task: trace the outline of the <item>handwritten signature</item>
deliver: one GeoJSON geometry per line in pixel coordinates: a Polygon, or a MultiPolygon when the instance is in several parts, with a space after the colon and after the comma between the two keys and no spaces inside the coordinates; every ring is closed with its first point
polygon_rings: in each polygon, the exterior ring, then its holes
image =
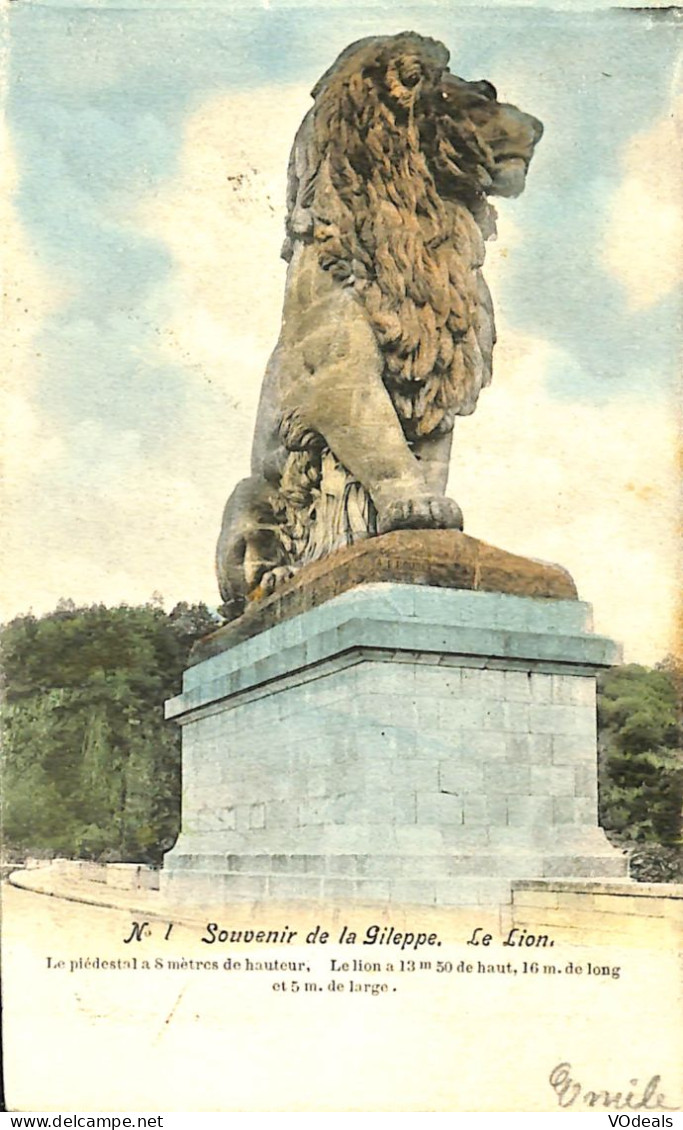
{"type": "Polygon", "coordinates": [[[655,1075],[642,1087],[637,1078],[628,1080],[632,1090],[613,1092],[602,1089],[596,1090],[584,1089],[583,1085],[572,1077],[572,1065],[568,1062],[561,1062],[553,1068],[549,1076],[549,1082],[557,1097],[559,1107],[567,1108],[579,1104],[592,1108],[611,1108],[619,1110],[653,1110],[676,1111],[681,1107],[668,1105],[664,1093],[660,1091],[661,1075],[655,1075]]]}

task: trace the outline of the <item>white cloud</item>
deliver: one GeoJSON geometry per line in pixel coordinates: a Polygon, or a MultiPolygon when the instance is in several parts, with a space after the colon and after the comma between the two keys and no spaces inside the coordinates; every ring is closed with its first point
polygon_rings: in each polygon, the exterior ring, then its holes
{"type": "Polygon", "coordinates": [[[68,293],[68,287],[50,276],[42,264],[20,219],[14,202],[21,176],[8,125],[0,123],[0,229],[3,234],[3,254],[0,260],[0,290],[2,294],[0,345],[3,361],[0,383],[0,417],[3,423],[1,448],[7,503],[11,505],[13,489],[27,478],[32,478],[60,452],[60,440],[40,416],[34,404],[34,393],[43,373],[43,362],[38,343],[38,336],[46,317],[57,309],[68,293]]]}
{"type": "Polygon", "coordinates": [[[551,363],[571,364],[571,360],[545,340],[523,336],[503,325],[494,365],[494,384],[483,394],[474,417],[456,422],[450,493],[463,505],[467,532],[515,553],[558,562],[570,570],[578,585],[580,597],[594,604],[596,628],[625,643],[628,658],[653,662],[675,646],[674,623],[680,584],[678,512],[677,426],[674,405],[664,399],[620,396],[602,405],[551,398],[543,382],[551,363]]]}
{"type": "Polygon", "coordinates": [[[6,611],[12,613],[31,604],[34,596],[41,591],[40,579],[45,570],[45,542],[32,519],[49,487],[52,472],[64,452],[64,442],[37,406],[36,392],[45,371],[39,345],[39,335],[45,319],[60,306],[67,293],[67,287],[49,275],[42,264],[17,211],[15,200],[20,180],[20,172],[7,126],[0,124],[0,228],[3,234],[3,254],[0,260],[2,303],[0,350],[2,357],[0,396],[3,531],[0,554],[0,562],[6,611]]]}
{"type": "Polygon", "coordinates": [[[286,267],[281,260],[288,146],[311,100],[305,88],[298,87],[268,88],[216,97],[206,102],[188,118],[184,129],[178,175],[161,191],[141,205],[137,217],[146,233],[163,241],[172,255],[174,266],[172,281],[157,292],[149,307],[163,321],[165,355],[192,367],[200,379],[215,381],[240,398],[247,387],[259,387],[258,372],[278,336],[286,267]]]}
{"type": "Polygon", "coordinates": [[[626,291],[630,306],[636,310],[651,306],[667,296],[680,282],[683,272],[683,214],[681,209],[683,192],[681,137],[681,116],[683,112],[683,99],[679,98],[669,115],[659,120],[650,130],[635,135],[626,145],[622,157],[623,179],[610,200],[602,263],[621,283],[626,291]]]}

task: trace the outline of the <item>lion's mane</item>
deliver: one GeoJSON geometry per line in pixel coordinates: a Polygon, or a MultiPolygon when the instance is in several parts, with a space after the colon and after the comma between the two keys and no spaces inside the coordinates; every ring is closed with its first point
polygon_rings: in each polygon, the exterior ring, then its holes
{"type": "Polygon", "coordinates": [[[349,47],[313,89],[314,104],[297,135],[290,163],[287,228],[288,236],[283,253],[287,259],[297,238],[315,242],[321,265],[343,286],[353,287],[364,305],[384,357],[384,380],[408,438],[450,430],[455,416],[473,412],[481,388],[490,382],[493,326],[490,298],[480,272],[484,257],[484,238],[493,231],[495,213],[484,195],[493,158],[464,113],[461,120],[439,115],[429,101],[450,58],[445,46],[408,32],[404,36],[362,41],[349,47]],[[420,98],[409,101],[411,70],[420,71],[420,98]],[[447,172],[452,191],[447,199],[439,191],[440,175],[447,172]]]}

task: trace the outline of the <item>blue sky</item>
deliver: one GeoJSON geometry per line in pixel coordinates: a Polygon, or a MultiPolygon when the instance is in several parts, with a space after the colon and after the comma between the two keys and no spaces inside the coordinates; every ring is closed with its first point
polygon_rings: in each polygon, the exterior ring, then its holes
{"type": "Polygon", "coordinates": [[[12,341],[19,353],[13,397],[26,455],[10,485],[10,532],[19,566],[5,613],[49,607],[61,594],[79,600],[142,600],[158,589],[169,599],[213,599],[212,552],[223,500],[245,469],[260,374],[277,331],[283,272],[276,255],[282,220],[281,186],[293,131],[307,106],[307,90],[345,44],[364,35],[413,29],[442,39],[451,49],[451,70],[469,78],[487,77],[509,98],[543,119],[546,129],[521,200],[501,203],[501,239],[489,258],[502,336],[489,405],[484,397],[454,463],[470,532],[513,549],[579,566],[582,595],[609,610],[603,625],[649,658],[664,651],[676,580],[672,504],[663,497],[673,466],[670,442],[679,296],[671,260],[671,142],[676,76],[676,25],[671,16],[624,11],[556,11],[523,7],[469,8],[433,3],[418,7],[289,6],[87,7],[19,3],[9,12],[10,60],[7,113],[14,172],[9,194],[16,239],[12,341]],[[592,414],[608,428],[604,454],[613,472],[603,485],[605,513],[579,489],[582,446],[544,451],[538,433],[585,428],[592,414]],[[645,521],[620,610],[607,580],[633,558],[626,528],[645,521]],[[636,630],[629,609],[644,580],[658,590],[654,620],[641,612],[636,630]],[[533,516],[538,459],[551,474],[555,492],[533,516]],[[519,479],[526,519],[509,520],[512,504],[499,494],[519,479]],[[639,418],[649,433],[614,443],[639,418]],[[591,517],[570,537],[575,504],[591,517]],[[246,178],[239,194],[226,188],[226,175],[246,178]],[[534,387],[525,405],[523,367],[534,387]],[[466,445],[480,454],[475,473],[466,445]],[[524,443],[531,482],[524,487],[524,443]]]}

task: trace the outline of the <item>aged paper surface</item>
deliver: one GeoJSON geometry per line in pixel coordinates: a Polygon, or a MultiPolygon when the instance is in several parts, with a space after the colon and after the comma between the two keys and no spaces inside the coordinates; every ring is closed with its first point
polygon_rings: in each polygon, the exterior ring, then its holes
{"type": "MultiPolygon", "coordinates": [[[[6,15],[6,153],[7,309],[12,383],[8,386],[6,618],[71,597],[76,603],[204,600],[214,607],[213,548],[225,497],[246,468],[261,377],[279,327],[285,265],[280,260],[287,158],[313,84],[345,45],[364,36],[413,29],[447,44],[455,74],[493,81],[502,96],[537,115],[546,126],[523,198],[499,202],[499,241],[488,248],[486,274],[494,295],[499,331],[493,382],[473,417],[457,422],[450,488],[464,508],[468,532],[518,553],[563,563],[594,607],[596,629],[622,642],[626,660],[652,665],[674,651],[679,586],[675,383],[680,266],[680,178],[675,117],[680,73],[676,11],[494,7],[248,4],[33,4],[18,0],[6,15]]],[[[663,1111],[683,1105],[679,921],[669,912],[620,932],[596,899],[582,935],[568,908],[548,946],[504,945],[510,925],[492,914],[379,907],[241,906],[171,924],[147,898],[96,907],[3,886],[7,1103],[14,1110],[542,1111],[587,1109],[584,1094],[621,1093],[627,1110],[663,1111]],[[223,940],[220,930],[273,931],[280,941],[223,940]]]]}

